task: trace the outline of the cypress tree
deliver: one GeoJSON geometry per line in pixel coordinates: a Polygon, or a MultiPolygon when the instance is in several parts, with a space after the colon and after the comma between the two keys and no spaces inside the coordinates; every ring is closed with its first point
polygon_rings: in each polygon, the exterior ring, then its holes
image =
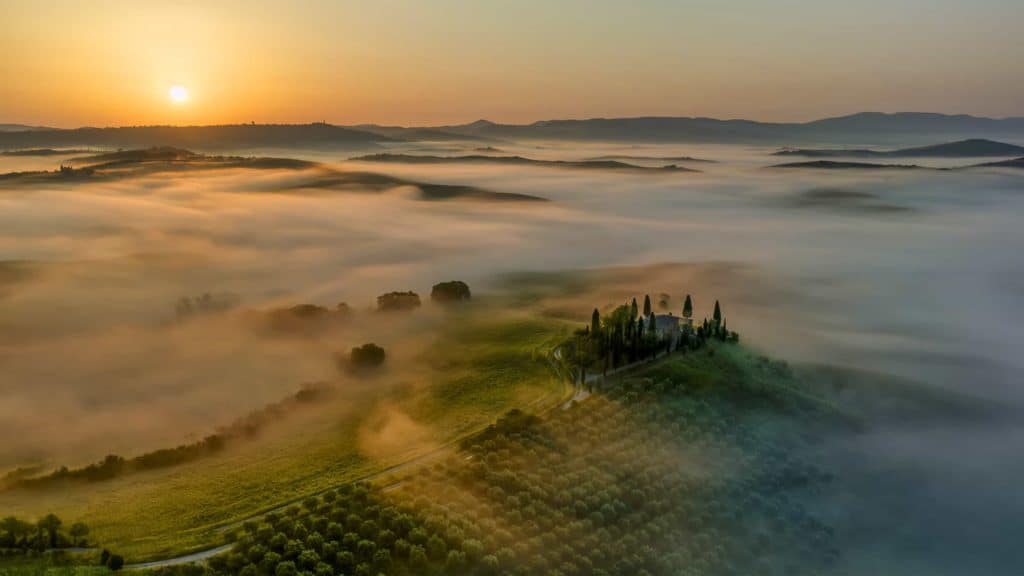
{"type": "Polygon", "coordinates": [[[595,308],[592,313],[591,326],[591,335],[595,336],[599,334],[600,328],[600,316],[599,312],[597,308],[595,308]]]}
{"type": "Polygon", "coordinates": [[[650,316],[652,312],[651,301],[649,295],[645,295],[644,301],[643,314],[645,317],[650,316]]]}
{"type": "Polygon", "coordinates": [[[632,317],[633,319],[637,318],[638,314],[638,306],[637,302],[635,298],[632,299],[631,308],[632,317]]]}
{"type": "Polygon", "coordinates": [[[713,315],[713,321],[717,324],[721,324],[722,316],[720,306],[718,300],[716,300],[715,303],[713,315]]]}
{"type": "Polygon", "coordinates": [[[688,318],[692,317],[693,307],[691,296],[687,293],[685,300],[682,313],[683,317],[688,318]]]}
{"type": "Polygon", "coordinates": [[[633,336],[632,359],[635,360],[639,358],[640,346],[643,340],[644,325],[644,321],[643,317],[637,317],[636,324],[633,336]]]}

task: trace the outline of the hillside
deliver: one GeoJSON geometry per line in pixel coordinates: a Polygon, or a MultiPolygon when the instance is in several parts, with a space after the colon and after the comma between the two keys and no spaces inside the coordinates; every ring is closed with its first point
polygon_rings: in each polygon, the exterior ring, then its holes
{"type": "Polygon", "coordinates": [[[43,127],[9,123],[7,124],[0,124],[0,132],[11,132],[28,131],[45,130],[49,130],[50,128],[43,127]]]}
{"type": "Polygon", "coordinates": [[[467,134],[454,133],[434,128],[425,128],[377,125],[373,124],[354,125],[352,128],[393,139],[407,141],[432,141],[436,142],[459,141],[489,141],[490,139],[467,134]]]}
{"type": "Polygon", "coordinates": [[[986,157],[1009,157],[1024,154],[1024,147],[991,140],[978,138],[926,146],[899,149],[888,151],[883,151],[868,149],[789,149],[776,152],[775,156],[798,156],[816,158],[841,157],[862,158],[922,157],[935,158],[986,157]]]}
{"type": "Polygon", "coordinates": [[[922,113],[907,113],[889,114],[869,112],[802,123],[775,123],[736,119],[725,120],[710,118],[674,117],[598,118],[575,120],[547,120],[525,125],[501,124],[480,120],[469,124],[437,127],[446,132],[510,139],[555,139],[669,142],[763,143],[768,142],[891,142],[922,141],[942,135],[953,138],[974,138],[983,137],[1024,138],[1024,117],[997,119],[960,115],[949,115],[922,113]]]}
{"type": "Polygon", "coordinates": [[[979,164],[974,167],[997,167],[1020,168],[1024,168],[1024,157],[1016,158],[1016,159],[994,162],[979,164]]]}

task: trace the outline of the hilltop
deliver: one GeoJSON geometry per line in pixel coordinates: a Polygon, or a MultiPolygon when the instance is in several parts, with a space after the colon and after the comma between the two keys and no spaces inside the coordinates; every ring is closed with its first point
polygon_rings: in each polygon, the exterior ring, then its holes
{"type": "Polygon", "coordinates": [[[914,157],[949,158],[968,157],[1010,157],[1024,154],[1024,147],[992,140],[975,138],[940,144],[885,151],[881,151],[869,149],[789,149],[776,152],[775,156],[799,156],[815,158],[840,157],[873,158],[914,157]]]}

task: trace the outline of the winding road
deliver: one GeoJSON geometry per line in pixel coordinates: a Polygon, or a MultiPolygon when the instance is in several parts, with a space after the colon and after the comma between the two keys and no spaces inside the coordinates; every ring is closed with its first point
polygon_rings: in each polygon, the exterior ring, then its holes
{"type": "Polygon", "coordinates": [[[226,544],[217,547],[173,558],[148,562],[126,565],[124,569],[147,569],[164,567],[201,561],[229,550],[234,545],[230,544],[226,544]]]}

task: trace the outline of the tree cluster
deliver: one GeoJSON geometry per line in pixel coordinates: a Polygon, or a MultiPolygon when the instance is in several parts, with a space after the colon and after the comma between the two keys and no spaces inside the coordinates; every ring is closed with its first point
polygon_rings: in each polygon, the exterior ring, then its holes
{"type": "Polygon", "coordinates": [[[437,303],[446,303],[467,301],[471,299],[471,293],[468,285],[463,281],[455,281],[441,282],[433,286],[431,292],[431,300],[437,303]]]}
{"type": "Polygon", "coordinates": [[[349,319],[351,309],[347,303],[341,302],[336,305],[334,309],[330,309],[324,306],[306,303],[285,308],[281,308],[270,311],[268,317],[271,329],[280,332],[290,332],[307,333],[312,330],[325,329],[349,319]]]}
{"type": "Polygon", "coordinates": [[[385,350],[374,343],[367,343],[351,349],[349,357],[350,366],[357,368],[371,368],[379,366],[385,361],[386,355],[385,350]]]}
{"type": "Polygon", "coordinates": [[[412,291],[399,292],[397,291],[383,294],[377,297],[377,307],[378,311],[396,311],[411,310],[421,306],[421,301],[419,295],[412,291]]]}
{"type": "Polygon", "coordinates": [[[213,294],[206,292],[201,295],[193,297],[183,297],[178,300],[175,306],[176,315],[181,319],[199,315],[223,312],[236,307],[240,301],[240,297],[232,293],[223,293],[213,294]]]}
{"type": "Polygon", "coordinates": [[[463,443],[463,452],[410,479],[395,491],[398,502],[409,502],[427,518],[442,517],[466,539],[478,541],[496,559],[498,573],[517,576],[540,574],[574,576],[710,574],[715,575],[808,575],[828,572],[837,556],[832,530],[800,505],[806,491],[820,490],[831,477],[813,462],[782,451],[786,441],[753,425],[720,388],[704,389],[676,373],[630,379],[568,410],[555,410],[543,418],[512,411],[487,430],[463,443]]]}
{"type": "MultiPolygon", "coordinates": [[[[711,321],[705,320],[694,332],[687,329],[659,330],[649,295],[645,295],[642,313],[635,298],[630,304],[619,306],[603,316],[597,308],[593,310],[590,325],[575,332],[572,338],[561,347],[569,352],[567,359],[576,370],[581,382],[585,382],[587,370],[597,370],[603,373],[637,361],[656,358],[659,354],[700,348],[710,339],[733,342],[738,342],[739,334],[727,330],[719,302],[715,302],[714,316],[711,321]]],[[[686,295],[682,311],[682,319],[687,322],[693,315],[693,303],[690,295],[686,295]]],[[[667,295],[662,295],[662,303],[668,300],[667,295]]]]}
{"type": "Polygon", "coordinates": [[[283,511],[267,513],[260,521],[248,521],[234,537],[235,543],[230,552],[213,558],[209,563],[211,570],[217,574],[291,576],[303,575],[328,576],[338,575],[375,576],[379,574],[420,575],[443,574],[497,574],[497,559],[486,555],[482,544],[453,529],[442,517],[421,515],[412,508],[391,503],[377,489],[366,483],[358,483],[305,499],[300,506],[293,506],[283,511]]]}
{"type": "Polygon", "coordinates": [[[89,529],[84,523],[78,522],[65,526],[62,520],[54,514],[48,514],[34,523],[22,520],[13,516],[8,516],[0,520],[0,548],[17,550],[25,552],[30,551],[42,551],[88,545],[87,537],[89,533],[89,529]]]}

